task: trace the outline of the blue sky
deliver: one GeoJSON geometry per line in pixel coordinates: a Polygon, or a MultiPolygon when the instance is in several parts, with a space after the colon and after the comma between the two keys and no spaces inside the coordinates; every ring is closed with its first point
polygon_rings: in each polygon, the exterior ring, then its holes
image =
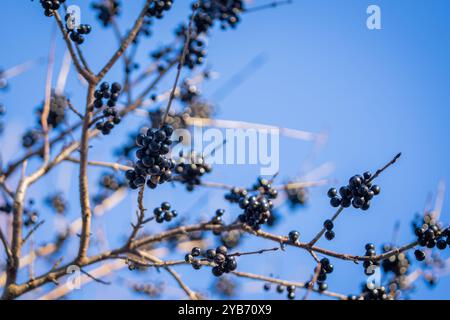
{"type": "MultiPolygon", "coordinates": [[[[328,142],[308,165],[304,162],[313,148],[312,143],[285,138],[281,140],[280,181],[331,161],[336,169],[328,176],[343,185],[351,175],[378,168],[399,152],[403,153],[401,160],[378,179],[383,191],[368,212],[347,209],[336,223],[336,239],[330,243],[322,239],[318,244],[334,250],[363,255],[365,242],[373,242],[379,245],[391,239],[394,224],[401,223],[397,243],[402,244],[412,240],[410,222],[415,213],[422,211],[429,193],[435,198],[439,180],[450,181],[449,152],[447,146],[450,92],[447,87],[450,75],[449,50],[450,26],[448,22],[449,2],[445,0],[428,1],[294,0],[292,5],[246,14],[237,29],[225,32],[215,28],[208,43],[207,64],[221,75],[219,79],[204,83],[202,92],[209,97],[255,57],[262,54],[266,62],[219,102],[217,118],[263,123],[316,132],[329,132],[328,142]],[[382,14],[382,30],[367,30],[366,25],[366,7],[371,4],[379,4],[382,14]]],[[[27,1],[3,1],[0,12],[2,47],[0,51],[0,66],[6,68],[34,58],[47,57],[54,21],[43,15],[38,3],[27,1]]],[[[20,151],[20,137],[30,123],[35,124],[34,108],[43,100],[46,68],[43,64],[11,80],[9,92],[0,92],[0,100],[7,108],[7,130],[0,140],[2,157],[7,160],[15,157],[20,151]]],[[[190,196],[179,187],[163,186],[146,198],[146,207],[155,208],[164,198],[193,221],[201,214],[211,214],[218,206],[227,209],[226,219],[230,220],[237,215],[236,209],[223,202],[223,191],[200,189],[190,196]],[[198,209],[185,212],[207,192],[207,198],[198,209]]],[[[308,253],[290,248],[286,251],[256,257],[239,259],[239,269],[287,279],[303,281],[310,277],[314,264],[308,253]]],[[[282,207],[283,221],[270,232],[286,234],[292,229],[300,230],[302,240],[309,240],[333,212],[326,197],[327,186],[311,189],[311,203],[305,208],[292,212],[282,207]]],[[[92,24],[94,29],[82,47],[93,69],[98,70],[114,51],[117,45],[111,30],[104,30],[95,20],[86,0],[80,0],[83,22],[92,24]]],[[[188,15],[188,1],[175,1],[173,10],[167,13],[166,18],[153,24],[154,36],[142,42],[137,59],[146,65],[149,51],[171,40],[172,30],[188,15]]],[[[41,198],[43,187],[62,190],[71,201],[69,219],[78,217],[76,178],[77,170],[73,164],[65,164],[52,172],[47,183],[37,183],[30,191],[30,197],[41,198]]],[[[129,222],[136,207],[135,193],[95,225],[104,225],[111,246],[118,245],[128,231],[129,222]]],[[[357,293],[364,278],[362,267],[334,260],[336,270],[328,281],[330,289],[344,293],[357,293]]],[[[115,160],[106,151],[127,141],[127,133],[137,129],[143,120],[135,117],[124,122],[112,137],[101,138],[92,144],[91,160],[115,160]]],[[[207,180],[245,186],[253,184],[260,168],[256,166],[220,166],[207,180]]],[[[70,296],[74,298],[137,298],[118,282],[110,287],[92,284],[70,296]]],[[[441,278],[438,287],[430,291],[421,281],[417,283],[418,291],[411,297],[423,299],[449,298],[450,278],[441,278]]],[[[179,267],[191,288],[202,291],[209,288],[212,278],[206,269],[195,272],[188,267],[179,267]]],[[[276,293],[266,293],[261,290],[263,284],[245,280],[240,282],[241,288],[238,298],[280,298],[276,293]]],[[[72,69],[66,88],[75,105],[82,105],[85,94],[72,69]]],[[[130,27],[143,1],[128,1],[119,23],[124,31],[130,27]]],[[[271,242],[247,238],[239,250],[248,250],[272,246],[271,242]]],[[[143,278],[149,282],[160,277],[174,287],[172,280],[151,270],[143,278]]],[[[64,51],[64,45],[58,33],[56,67],[60,66],[64,51]]],[[[121,78],[119,63],[105,79],[111,82],[121,78]]],[[[46,235],[53,227],[52,222],[47,222],[36,241],[46,241],[46,235]]],[[[91,169],[90,174],[91,190],[95,190],[99,169],[91,169]]],[[[448,223],[448,195],[445,195],[442,220],[448,223]]],[[[172,75],[157,88],[163,92],[169,88],[173,80],[172,75]]],[[[176,290],[168,292],[167,298],[180,298],[183,294],[176,290]]],[[[42,206],[42,215],[51,221],[51,212],[42,206]]],[[[139,278],[134,274],[122,272],[121,278],[139,278]]],[[[268,2],[255,0],[254,5],[268,2]]]]}

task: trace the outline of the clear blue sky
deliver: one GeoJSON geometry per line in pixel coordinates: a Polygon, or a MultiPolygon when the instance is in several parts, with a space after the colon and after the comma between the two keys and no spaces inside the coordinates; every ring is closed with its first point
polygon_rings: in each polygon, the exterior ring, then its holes
{"type": "MultiPolygon", "coordinates": [[[[323,239],[318,244],[337,251],[363,255],[365,242],[373,242],[379,245],[391,239],[394,225],[400,221],[398,245],[412,241],[410,222],[415,213],[423,210],[428,194],[435,196],[440,178],[450,182],[448,159],[450,80],[449,46],[450,26],[448,20],[450,3],[445,0],[428,1],[424,0],[340,0],[295,0],[292,5],[245,15],[237,30],[224,32],[216,28],[208,44],[208,65],[222,77],[203,85],[203,93],[209,97],[258,54],[264,54],[267,62],[220,102],[218,118],[258,122],[317,132],[326,130],[331,137],[313,161],[313,167],[332,161],[336,169],[328,176],[344,184],[351,175],[378,168],[398,152],[403,152],[402,160],[378,179],[383,191],[368,212],[347,209],[336,223],[336,239],[330,243],[323,239]],[[382,30],[371,31],[366,28],[366,9],[369,4],[378,4],[382,11],[382,30]]],[[[0,52],[0,66],[6,68],[34,58],[47,56],[54,21],[43,16],[39,2],[22,1],[2,1],[0,13],[2,48],[0,52]]],[[[12,80],[10,90],[0,93],[0,101],[8,108],[7,123],[9,127],[0,141],[2,155],[7,161],[20,153],[20,138],[26,127],[35,123],[34,109],[43,99],[46,68],[42,65],[12,80]]],[[[289,247],[286,251],[256,257],[239,259],[239,269],[292,280],[305,281],[310,277],[315,263],[307,253],[289,247]]],[[[146,206],[151,209],[166,199],[191,221],[220,207],[227,209],[226,219],[231,220],[238,214],[237,209],[224,203],[221,190],[210,191],[207,199],[198,209],[185,212],[208,191],[202,188],[188,197],[184,191],[165,185],[147,196],[146,206]]],[[[285,235],[292,229],[300,230],[302,240],[309,240],[333,212],[326,197],[327,186],[311,189],[311,201],[307,208],[289,212],[285,206],[282,210],[283,220],[272,232],[285,235]]],[[[87,4],[91,1],[81,0],[83,22],[93,24],[93,32],[82,47],[93,69],[97,71],[117,47],[111,31],[101,28],[87,4]]],[[[78,217],[76,178],[77,170],[73,164],[65,164],[50,174],[50,179],[31,188],[29,195],[39,200],[43,189],[63,190],[71,202],[69,220],[78,217]]],[[[175,1],[173,10],[166,14],[167,18],[154,23],[154,37],[144,41],[137,56],[144,66],[148,60],[148,53],[158,45],[169,42],[174,28],[188,16],[188,1],[175,1]]],[[[134,194],[95,225],[103,225],[112,246],[119,245],[129,230],[129,222],[136,207],[134,194]]],[[[312,148],[310,143],[284,138],[281,142],[281,163],[280,180],[297,175],[312,148]]],[[[357,293],[364,276],[362,266],[334,260],[335,270],[328,282],[330,289],[341,293],[357,293]]],[[[105,150],[127,141],[127,132],[135,131],[142,121],[138,118],[126,120],[113,135],[96,141],[90,156],[92,160],[114,160],[112,155],[105,155],[105,150]]],[[[221,166],[207,180],[243,186],[252,185],[259,171],[256,166],[221,166]]],[[[109,287],[92,284],[70,296],[74,298],[139,298],[117,282],[109,287]]],[[[207,268],[194,272],[189,266],[183,266],[178,269],[189,285],[196,290],[208,290],[213,277],[207,268]]],[[[440,279],[438,287],[430,291],[420,280],[417,284],[418,290],[412,297],[423,299],[449,298],[450,277],[440,279]]],[[[240,281],[239,298],[282,298],[275,293],[262,292],[262,282],[240,281]]],[[[143,0],[128,1],[120,21],[123,30],[130,28],[143,0]]],[[[66,90],[76,105],[81,106],[85,93],[75,77],[72,68],[66,90]]],[[[149,282],[161,278],[170,286],[176,287],[171,279],[152,270],[140,277],[127,271],[120,273],[121,277],[149,282]]],[[[42,215],[49,220],[39,233],[36,242],[44,242],[53,227],[50,211],[38,201],[42,215]]],[[[269,242],[247,237],[239,250],[248,250],[274,246],[269,242]]],[[[60,66],[65,46],[58,34],[56,67],[60,66]]],[[[119,64],[106,79],[111,82],[121,78],[119,64]]],[[[96,175],[103,170],[93,169],[90,173],[91,190],[96,190],[96,175]]],[[[448,222],[449,198],[446,194],[442,220],[448,222]]],[[[181,298],[183,294],[176,288],[168,292],[166,298],[181,298]]],[[[157,89],[167,90],[173,80],[173,75],[157,89]]],[[[45,271],[47,266],[39,264],[38,271],[45,271]]],[[[153,226],[148,229],[154,233],[159,227],[153,226]]],[[[171,258],[181,257],[184,253],[179,253],[171,258]]],[[[74,254],[75,245],[68,248],[74,254]]],[[[255,4],[268,2],[256,0],[255,4]]]]}

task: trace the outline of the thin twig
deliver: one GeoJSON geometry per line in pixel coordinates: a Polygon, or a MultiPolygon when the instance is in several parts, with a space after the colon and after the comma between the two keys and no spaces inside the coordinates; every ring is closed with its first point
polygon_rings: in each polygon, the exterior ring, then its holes
{"type": "Polygon", "coordinates": [[[35,231],[45,223],[45,220],[42,220],[34,226],[33,227],[24,238],[22,241],[23,244],[30,238],[35,231]]]}
{"type": "Polygon", "coordinates": [[[146,15],[149,6],[153,0],[146,0],[146,2],[138,17],[135,21],[135,23],[131,30],[125,39],[123,39],[122,43],[119,48],[110,59],[102,69],[97,75],[96,77],[99,82],[106,74],[124,53],[128,47],[136,37],[142,25],[144,18],[146,15]]]}
{"type": "Polygon", "coordinates": [[[164,125],[166,123],[167,117],[170,111],[173,99],[175,98],[175,93],[180,76],[182,68],[183,68],[190,43],[191,40],[193,23],[195,15],[196,9],[194,8],[191,16],[187,30],[186,30],[184,47],[183,48],[177,68],[177,72],[173,87],[172,88],[166,109],[162,120],[161,125],[164,125]]]}

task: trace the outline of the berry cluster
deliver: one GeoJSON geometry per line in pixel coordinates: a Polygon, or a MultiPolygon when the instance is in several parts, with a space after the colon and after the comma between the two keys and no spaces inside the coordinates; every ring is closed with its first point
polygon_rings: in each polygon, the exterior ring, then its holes
{"type": "Polygon", "coordinates": [[[244,209],[244,213],[239,216],[239,222],[245,223],[251,227],[256,231],[260,229],[262,224],[267,223],[271,215],[270,209],[273,207],[273,203],[264,196],[260,197],[253,196],[249,197],[242,198],[239,204],[241,209],[244,209]]]}
{"type": "Polygon", "coordinates": [[[98,109],[103,108],[103,112],[104,120],[97,122],[96,127],[99,130],[105,135],[108,135],[115,126],[121,122],[121,118],[118,111],[116,107],[115,107],[120,94],[121,89],[121,85],[115,81],[110,87],[107,82],[103,82],[100,86],[100,89],[94,92],[94,107],[98,109]],[[105,106],[103,102],[103,99],[108,99],[105,106]]]}
{"type": "Polygon", "coordinates": [[[106,3],[102,1],[98,3],[94,3],[90,6],[96,11],[97,11],[97,19],[99,19],[104,27],[105,27],[109,26],[112,21],[114,17],[116,17],[120,15],[121,4],[119,0],[110,0],[106,3]]]}
{"type": "Polygon", "coordinates": [[[325,238],[330,241],[334,239],[335,235],[335,232],[333,231],[334,225],[333,221],[329,219],[328,219],[324,221],[323,225],[326,230],[325,234],[325,238]]]}
{"type": "Polygon", "coordinates": [[[219,277],[224,274],[236,270],[237,266],[236,258],[228,254],[228,250],[224,245],[216,247],[218,248],[214,249],[209,249],[204,252],[198,247],[194,247],[191,251],[191,253],[185,256],[185,261],[191,264],[194,269],[201,269],[201,264],[200,260],[195,257],[203,256],[205,260],[215,265],[212,269],[213,276],[219,277]]]}
{"type": "MultiPolygon", "coordinates": [[[[3,104],[0,103],[0,121],[2,118],[6,113],[6,109],[3,104]]],[[[3,132],[4,128],[4,125],[1,121],[0,123],[0,136],[3,132]]]]}
{"type": "MultiPolygon", "coordinates": [[[[217,209],[215,212],[215,216],[213,218],[211,222],[214,224],[224,224],[222,218],[223,214],[224,216],[225,210],[223,209],[217,209]]],[[[220,235],[220,232],[219,233],[220,235]]]]}
{"type": "Polygon", "coordinates": [[[372,176],[370,172],[366,172],[362,175],[356,175],[350,178],[348,186],[342,186],[339,190],[339,196],[336,189],[334,188],[329,189],[328,194],[330,198],[330,203],[333,207],[337,207],[341,206],[345,208],[351,205],[355,208],[364,210],[368,210],[370,206],[372,198],[380,193],[380,187],[376,185],[372,185],[371,178],[372,176]]]}
{"type": "Polygon", "coordinates": [[[253,187],[254,194],[234,188],[231,191],[231,193],[225,196],[229,201],[234,202],[238,200],[240,208],[244,210],[244,212],[238,216],[239,221],[248,225],[256,231],[260,229],[262,224],[267,223],[271,217],[271,210],[273,207],[272,199],[275,199],[278,195],[278,191],[272,187],[270,181],[262,178],[259,178],[257,182],[253,187]]]}
{"type": "Polygon", "coordinates": [[[165,182],[171,180],[172,176],[172,171],[175,167],[176,164],[174,160],[170,159],[166,156],[169,153],[172,142],[171,137],[173,133],[173,129],[170,125],[165,125],[160,129],[148,129],[145,135],[143,134],[139,134],[136,139],[136,144],[140,147],[136,152],[136,156],[138,159],[134,166],[134,170],[130,170],[126,172],[126,177],[129,181],[130,188],[135,189],[144,185],[146,181],[146,177],[150,175],[150,179],[147,182],[147,186],[152,189],[156,188],[157,185],[165,182]]]}
{"type": "Polygon", "coordinates": [[[175,168],[175,172],[177,173],[177,178],[181,183],[186,184],[186,189],[189,191],[193,191],[195,186],[200,185],[202,176],[212,171],[212,167],[205,160],[204,156],[191,151],[187,157],[183,157],[183,153],[181,152],[175,168]]]}
{"type": "Polygon", "coordinates": [[[209,28],[213,26],[215,20],[219,20],[221,25],[221,29],[226,29],[228,26],[234,28],[236,27],[240,20],[239,16],[244,10],[244,2],[241,0],[203,0],[200,1],[196,15],[194,18],[194,22],[196,29],[199,33],[203,32],[207,32],[209,28]]]}
{"type": "MultiPolygon", "coordinates": [[[[373,275],[375,272],[376,268],[378,268],[380,264],[378,261],[375,262],[371,260],[365,260],[363,264],[365,274],[368,276],[373,275]]],[[[376,256],[376,249],[374,244],[370,243],[369,243],[365,245],[365,247],[366,251],[365,256],[371,257],[376,256]]]]}
{"type": "Polygon", "coordinates": [[[224,273],[228,273],[237,269],[237,262],[235,258],[231,256],[227,255],[227,248],[224,246],[220,246],[215,249],[217,250],[211,249],[207,250],[205,255],[209,262],[214,262],[215,266],[211,269],[214,276],[219,277],[224,273]]]}
{"type": "MultiPolygon", "coordinates": [[[[381,262],[381,266],[384,273],[389,274],[389,273],[393,274],[393,278],[388,282],[389,296],[394,299],[405,293],[407,290],[411,290],[412,288],[411,284],[408,278],[408,274],[411,266],[411,261],[406,253],[400,253],[391,257],[386,259],[381,262]]],[[[383,253],[389,252],[395,247],[390,244],[384,244],[383,247],[383,253]]]]}
{"type": "Polygon", "coordinates": [[[205,45],[204,41],[197,39],[191,39],[188,46],[188,50],[185,57],[184,66],[185,66],[192,70],[193,69],[197,66],[202,64],[205,60],[206,54],[205,45]]]}
{"type": "Polygon", "coordinates": [[[47,197],[45,201],[46,205],[53,209],[56,213],[61,214],[65,214],[67,210],[68,206],[67,202],[64,198],[61,193],[57,193],[48,197],[47,197]]]}
{"type": "Polygon", "coordinates": [[[325,291],[328,287],[328,286],[325,282],[327,279],[327,274],[331,274],[334,270],[334,266],[330,262],[328,258],[323,258],[321,260],[320,259],[321,267],[318,274],[317,281],[319,291],[325,291]]]}
{"type": "Polygon", "coordinates": [[[256,184],[254,184],[253,189],[254,191],[258,191],[262,194],[266,195],[269,199],[276,199],[278,195],[278,190],[272,187],[270,181],[260,177],[258,179],[256,184]]]}
{"type": "MultiPolygon", "coordinates": [[[[91,25],[87,24],[82,24],[80,25],[76,28],[70,29],[66,23],[66,28],[69,35],[69,38],[75,43],[79,45],[81,45],[85,40],[84,36],[88,34],[92,31],[92,29],[91,25]]],[[[66,15],[66,19],[70,19],[70,15],[66,15]]]]}
{"type": "Polygon", "coordinates": [[[154,216],[157,223],[163,223],[164,221],[169,222],[174,218],[178,216],[178,214],[176,210],[174,210],[170,211],[171,207],[170,203],[166,202],[163,202],[160,207],[155,208],[153,212],[154,212],[154,216]]]}
{"type": "Polygon", "coordinates": [[[150,5],[146,13],[147,17],[157,17],[155,18],[160,19],[163,17],[164,11],[167,11],[171,9],[173,4],[173,0],[153,0],[150,5]]]}
{"type": "Polygon", "coordinates": [[[242,188],[235,187],[231,189],[229,193],[225,194],[225,199],[232,203],[239,203],[241,199],[246,197],[248,195],[248,191],[246,189],[242,188]]]}
{"type": "Polygon", "coordinates": [[[39,140],[41,136],[40,132],[38,130],[34,129],[28,129],[22,137],[22,146],[25,148],[30,148],[36,144],[39,140]]]}
{"type": "MultiPolygon", "coordinates": [[[[437,222],[430,214],[426,214],[423,219],[421,226],[415,225],[415,235],[417,236],[417,240],[420,246],[425,247],[432,249],[432,248],[436,247],[440,250],[444,250],[449,246],[450,248],[450,228],[443,229],[441,223],[437,222]]],[[[415,253],[416,259],[419,261],[423,261],[425,258],[425,254],[420,250],[416,250],[415,253]]]]}
{"type": "MultiPolygon", "coordinates": [[[[288,299],[292,300],[295,299],[295,293],[296,287],[292,285],[288,286],[286,288],[288,294],[287,295],[288,299]]],[[[281,287],[277,286],[277,290],[281,290],[281,287]]]]}
{"type": "Polygon", "coordinates": [[[391,299],[388,294],[387,295],[386,288],[383,286],[377,287],[372,284],[364,284],[363,287],[362,293],[364,297],[364,300],[391,300],[391,299]]]}
{"type": "MultiPolygon", "coordinates": [[[[287,187],[284,189],[287,197],[288,202],[291,208],[293,209],[299,206],[303,206],[308,202],[309,198],[309,194],[307,189],[303,187],[293,188],[289,188],[287,187]]],[[[288,187],[289,183],[285,185],[288,187]]]]}
{"type": "Polygon", "coordinates": [[[45,16],[50,17],[54,15],[54,11],[59,9],[61,5],[61,4],[65,2],[65,0],[40,0],[40,3],[43,8],[45,11],[44,12],[45,16]]]}
{"type": "MultiPolygon", "coordinates": [[[[68,100],[66,96],[52,92],[50,99],[49,113],[47,120],[48,126],[52,128],[56,128],[62,124],[65,120],[66,116],[66,110],[68,106],[68,100]]],[[[38,120],[39,125],[42,112],[44,107],[44,103],[42,103],[42,106],[38,108],[37,112],[39,116],[38,120]]]]}

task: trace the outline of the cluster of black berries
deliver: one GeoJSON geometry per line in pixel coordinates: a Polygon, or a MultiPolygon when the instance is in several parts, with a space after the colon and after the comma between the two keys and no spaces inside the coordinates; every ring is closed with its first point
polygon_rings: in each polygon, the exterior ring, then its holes
{"type": "MultiPolygon", "coordinates": [[[[66,110],[68,105],[68,101],[67,97],[61,94],[55,93],[57,92],[52,92],[50,99],[49,113],[47,120],[48,126],[52,128],[56,128],[61,125],[64,121],[66,117],[66,110]]],[[[38,120],[39,125],[42,112],[44,107],[44,103],[42,103],[42,106],[38,108],[37,112],[39,116],[38,120]]]]}
{"type": "MultiPolygon", "coordinates": [[[[281,284],[277,284],[276,288],[276,292],[280,294],[284,292],[286,288],[287,294],[287,298],[291,300],[295,299],[295,295],[296,287],[292,285],[286,286],[285,288],[285,286],[281,284]]],[[[270,283],[265,283],[263,287],[264,290],[266,291],[270,291],[272,286],[272,284],[270,283]]]]}
{"type": "Polygon", "coordinates": [[[103,111],[104,120],[96,123],[96,128],[101,131],[103,135],[108,135],[115,126],[121,122],[121,118],[117,109],[115,106],[120,95],[121,87],[120,83],[114,82],[110,87],[107,82],[103,82],[100,86],[100,89],[95,91],[94,94],[95,99],[94,102],[94,107],[98,109],[104,108],[103,111]],[[103,103],[103,99],[108,99],[105,108],[103,103]]]}
{"type": "Polygon", "coordinates": [[[65,214],[67,210],[68,206],[68,204],[61,193],[56,193],[56,194],[48,196],[45,200],[46,205],[53,209],[56,213],[61,214],[65,214]]]}
{"type": "Polygon", "coordinates": [[[270,218],[271,214],[270,210],[273,206],[272,201],[267,199],[266,196],[259,196],[261,197],[253,196],[249,196],[241,199],[239,204],[241,209],[244,209],[244,213],[240,214],[238,218],[240,222],[245,223],[251,227],[256,231],[260,229],[262,224],[267,223],[270,218]]]}
{"type": "Polygon", "coordinates": [[[201,269],[201,261],[195,257],[203,256],[205,260],[215,265],[212,269],[213,276],[219,277],[224,274],[236,270],[237,266],[236,258],[228,254],[228,250],[224,245],[216,247],[218,248],[214,249],[208,249],[203,253],[201,249],[195,246],[191,251],[191,253],[185,256],[185,261],[192,264],[194,269],[201,269]]]}
{"type": "MultiPolygon", "coordinates": [[[[259,178],[257,183],[253,187],[254,195],[245,192],[241,192],[241,196],[239,200],[239,207],[245,211],[237,217],[240,222],[244,223],[251,227],[256,231],[260,229],[262,224],[267,223],[271,217],[271,210],[273,207],[272,199],[276,198],[278,194],[278,191],[272,187],[270,181],[262,178],[259,178]]],[[[235,201],[236,193],[228,196],[230,201],[235,201]]]]}
{"type": "Polygon", "coordinates": [[[248,195],[248,191],[247,190],[243,188],[233,187],[230,191],[230,192],[225,194],[225,199],[232,203],[239,203],[241,199],[246,197],[248,195]]]}
{"type": "MultiPolygon", "coordinates": [[[[379,261],[378,261],[367,260],[363,262],[364,271],[367,276],[373,275],[380,264],[379,261]]],[[[373,257],[376,256],[376,249],[374,244],[370,243],[369,243],[365,245],[365,247],[366,251],[365,256],[369,257],[373,257]]]]}
{"type": "Polygon", "coordinates": [[[278,194],[278,190],[272,187],[272,186],[269,180],[259,177],[257,181],[258,182],[253,185],[253,191],[258,191],[262,194],[266,195],[269,199],[273,199],[277,198],[278,194]]]}
{"type": "Polygon", "coordinates": [[[303,187],[289,188],[289,182],[286,186],[285,191],[289,205],[292,209],[297,207],[299,206],[303,206],[308,202],[309,198],[309,194],[307,189],[303,187]]]}
{"type": "Polygon", "coordinates": [[[110,0],[106,2],[102,1],[98,3],[92,3],[91,7],[96,11],[97,11],[97,19],[99,19],[103,25],[105,27],[110,26],[109,25],[112,21],[113,18],[119,16],[120,14],[121,4],[119,0],[110,0]]]}
{"type": "Polygon", "coordinates": [[[205,45],[204,41],[197,39],[191,39],[189,43],[184,63],[184,67],[185,66],[192,70],[193,69],[197,66],[202,64],[205,60],[206,54],[205,45]]]}
{"type": "MultiPolygon", "coordinates": [[[[85,35],[89,34],[92,30],[92,29],[91,25],[87,24],[82,24],[77,27],[78,28],[71,29],[67,27],[66,26],[67,31],[69,34],[69,38],[75,43],[79,45],[81,45],[85,40],[84,35],[85,35]]],[[[67,16],[70,17],[70,16],[71,15],[67,16]]]]}
{"type": "Polygon", "coordinates": [[[30,148],[36,144],[39,140],[41,136],[41,134],[38,130],[34,129],[28,129],[22,137],[22,146],[25,148],[30,148]]]}
{"type": "Polygon", "coordinates": [[[206,163],[205,159],[203,155],[192,152],[184,158],[182,151],[175,167],[175,171],[177,174],[177,180],[186,185],[186,189],[189,191],[193,191],[195,186],[200,185],[202,176],[212,171],[212,166],[206,163]]]}
{"type": "Polygon", "coordinates": [[[327,274],[331,274],[334,270],[334,266],[330,262],[328,258],[323,258],[320,260],[321,266],[320,271],[319,271],[317,279],[318,289],[319,291],[323,291],[327,290],[328,286],[325,282],[327,279],[327,274]]]}
{"type": "Polygon", "coordinates": [[[370,202],[372,198],[380,193],[380,187],[376,185],[372,185],[371,180],[372,176],[370,172],[366,172],[362,175],[356,175],[350,178],[348,186],[342,186],[339,190],[339,196],[336,189],[332,188],[328,191],[328,195],[331,199],[330,198],[330,203],[333,207],[337,207],[341,206],[345,208],[351,205],[355,208],[364,210],[368,210],[370,206],[370,202]]]}
{"type": "MultiPolygon", "coordinates": [[[[449,246],[450,248],[450,228],[443,229],[441,224],[435,221],[431,215],[428,214],[423,217],[423,224],[420,226],[416,226],[415,231],[415,235],[417,236],[417,240],[420,246],[430,248],[430,249],[436,247],[440,250],[444,250],[449,246]]],[[[425,258],[425,254],[420,250],[415,250],[415,256],[418,261],[423,261],[425,258]]]]}
{"type": "MultiPolygon", "coordinates": [[[[407,291],[412,289],[411,283],[408,279],[408,274],[411,266],[411,262],[407,254],[402,252],[396,255],[394,255],[382,261],[381,265],[383,272],[387,274],[392,273],[394,277],[390,280],[388,284],[389,292],[389,296],[394,299],[399,297],[407,291]]],[[[390,244],[384,244],[383,247],[383,253],[389,252],[395,248],[390,244]]]]}
{"type": "MultiPolygon", "coordinates": [[[[215,216],[213,218],[211,222],[214,224],[224,224],[222,218],[223,214],[224,216],[225,210],[223,209],[217,209],[215,212],[215,216]]],[[[220,232],[219,233],[220,235],[220,232]]]]}
{"type": "Polygon", "coordinates": [[[171,180],[172,176],[172,171],[176,165],[175,161],[165,156],[169,153],[172,142],[171,137],[173,133],[173,129],[170,125],[165,125],[159,129],[148,129],[145,135],[143,134],[139,134],[136,139],[136,144],[140,147],[136,152],[136,156],[138,159],[134,166],[134,170],[130,170],[126,172],[126,177],[129,181],[130,188],[135,189],[144,185],[146,181],[146,177],[150,175],[150,179],[147,180],[147,186],[152,189],[156,188],[157,185],[165,182],[171,180]]]}
{"type": "Polygon", "coordinates": [[[167,11],[171,9],[173,4],[173,0],[153,0],[150,5],[146,13],[147,17],[157,17],[155,18],[160,19],[163,17],[164,11],[167,11]]]}
{"type": "MultiPolygon", "coordinates": [[[[206,45],[204,41],[200,39],[199,34],[193,34],[189,39],[187,50],[185,57],[184,66],[188,67],[189,69],[193,69],[197,66],[202,64],[205,60],[206,54],[206,45]]],[[[176,36],[182,39],[182,43],[186,42],[187,31],[188,27],[185,25],[181,25],[175,32],[176,36]]],[[[184,49],[184,44],[180,49],[180,55],[184,49]]]]}
{"type": "Polygon", "coordinates": [[[391,300],[391,299],[387,293],[386,289],[384,286],[376,287],[375,285],[371,284],[364,284],[363,286],[362,293],[365,301],[366,300],[391,300]]]}
{"type": "Polygon", "coordinates": [[[325,235],[326,239],[330,241],[334,239],[335,235],[335,232],[333,231],[334,225],[333,221],[329,219],[328,219],[324,221],[323,225],[326,230],[325,235]]]}
{"type": "Polygon", "coordinates": [[[171,210],[170,212],[171,204],[167,202],[163,202],[160,207],[155,208],[153,212],[154,212],[154,216],[157,223],[163,223],[164,221],[169,222],[174,218],[178,216],[178,214],[176,210],[171,210]]]}
{"type": "Polygon", "coordinates": [[[44,13],[47,17],[50,17],[54,15],[54,11],[59,9],[61,5],[61,4],[65,2],[65,0],[40,0],[40,3],[44,10],[45,10],[44,13]]]}
{"type": "MultiPolygon", "coordinates": [[[[0,103],[0,121],[2,118],[6,113],[6,109],[3,104],[0,103]]],[[[0,134],[2,134],[4,129],[4,125],[3,122],[0,122],[0,134]]]]}
{"type": "Polygon", "coordinates": [[[227,255],[227,248],[224,246],[220,246],[215,249],[217,250],[212,249],[208,249],[205,254],[206,259],[211,262],[214,262],[215,266],[211,269],[214,276],[219,277],[224,273],[228,273],[237,269],[237,262],[235,258],[231,256],[227,255]]]}
{"type": "Polygon", "coordinates": [[[226,29],[228,26],[234,28],[236,27],[240,20],[239,16],[244,10],[244,2],[241,0],[203,0],[198,3],[193,5],[199,7],[194,18],[194,22],[196,29],[199,33],[203,32],[207,32],[209,28],[213,26],[215,20],[219,20],[222,29],[226,29]]]}
{"type": "MultiPolygon", "coordinates": [[[[410,261],[406,253],[400,253],[382,261],[381,266],[384,272],[389,273],[387,272],[392,272],[396,277],[400,277],[405,276],[408,272],[410,265],[410,261]]],[[[391,245],[386,243],[383,247],[383,253],[389,252],[395,248],[391,245]]]]}

